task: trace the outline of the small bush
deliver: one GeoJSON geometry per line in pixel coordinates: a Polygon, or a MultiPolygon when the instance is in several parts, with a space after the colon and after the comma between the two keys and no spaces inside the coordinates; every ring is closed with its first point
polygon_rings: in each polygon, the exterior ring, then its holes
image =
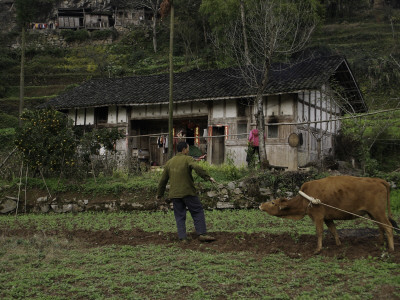
{"type": "Polygon", "coordinates": [[[9,128],[14,128],[18,127],[18,119],[17,117],[2,113],[0,113],[0,129],[9,128]]]}
{"type": "Polygon", "coordinates": [[[85,41],[89,39],[89,33],[85,30],[75,30],[77,31],[69,30],[65,30],[61,32],[61,36],[65,39],[65,41],[69,43],[76,42],[81,42],[85,41]]]}
{"type": "Polygon", "coordinates": [[[0,129],[0,150],[2,150],[6,151],[13,148],[14,147],[15,131],[13,128],[9,128],[7,129],[0,129]]]}
{"type": "Polygon", "coordinates": [[[97,30],[92,32],[91,37],[94,40],[105,40],[111,37],[111,38],[115,38],[117,35],[116,31],[112,30],[97,30]]]}
{"type": "Polygon", "coordinates": [[[127,62],[128,66],[133,67],[141,60],[145,58],[146,56],[146,52],[142,50],[134,50],[136,51],[131,51],[130,55],[127,56],[127,62]]]}
{"type": "Polygon", "coordinates": [[[33,168],[56,170],[60,170],[66,164],[74,164],[73,155],[74,157],[76,146],[75,137],[72,130],[72,123],[66,115],[54,110],[38,110],[34,111],[25,111],[21,118],[24,122],[23,127],[18,129],[16,136],[15,143],[18,149],[23,156],[26,162],[33,168]]]}

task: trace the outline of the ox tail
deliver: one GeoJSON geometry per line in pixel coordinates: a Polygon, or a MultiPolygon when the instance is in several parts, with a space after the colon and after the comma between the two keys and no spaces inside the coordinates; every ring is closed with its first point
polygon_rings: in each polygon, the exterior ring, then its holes
{"type": "Polygon", "coordinates": [[[389,220],[394,228],[394,230],[398,233],[400,233],[400,229],[395,221],[391,218],[389,218],[389,220]]]}

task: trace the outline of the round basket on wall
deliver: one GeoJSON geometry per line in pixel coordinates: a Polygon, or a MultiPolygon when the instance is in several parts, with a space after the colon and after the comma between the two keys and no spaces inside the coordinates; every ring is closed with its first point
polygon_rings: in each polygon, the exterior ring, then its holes
{"type": "Polygon", "coordinates": [[[301,140],[299,135],[295,133],[291,133],[288,138],[288,142],[291,147],[298,147],[296,146],[300,145],[300,140],[301,140]]]}

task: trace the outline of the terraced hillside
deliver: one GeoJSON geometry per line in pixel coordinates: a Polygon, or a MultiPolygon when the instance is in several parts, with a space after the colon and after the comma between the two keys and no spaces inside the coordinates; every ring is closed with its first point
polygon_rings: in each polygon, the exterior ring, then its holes
{"type": "MultiPolygon", "coordinates": [[[[135,74],[154,74],[168,71],[168,53],[169,33],[166,24],[160,27],[158,37],[158,53],[153,52],[151,35],[149,29],[141,28],[121,33],[110,30],[100,33],[86,33],[82,30],[74,32],[56,30],[50,36],[64,41],[61,48],[46,42],[42,34],[31,32],[28,36],[27,58],[25,72],[25,88],[24,107],[32,108],[71,88],[93,77],[124,76],[135,74]]],[[[400,86],[400,52],[398,45],[400,34],[400,23],[386,21],[373,15],[366,15],[364,19],[332,21],[317,29],[310,44],[312,50],[345,55],[353,71],[370,109],[375,109],[395,106],[399,102],[400,86]]],[[[0,47],[0,130],[16,127],[18,122],[19,88],[19,52],[17,43],[15,48],[0,47]]],[[[174,57],[175,72],[184,71],[193,68],[216,68],[217,62],[210,49],[200,49],[201,55],[192,55],[189,59],[181,41],[177,41],[174,57]]],[[[18,41],[17,34],[12,32],[3,36],[18,41]]],[[[7,129],[11,135],[13,130],[7,129]]]]}

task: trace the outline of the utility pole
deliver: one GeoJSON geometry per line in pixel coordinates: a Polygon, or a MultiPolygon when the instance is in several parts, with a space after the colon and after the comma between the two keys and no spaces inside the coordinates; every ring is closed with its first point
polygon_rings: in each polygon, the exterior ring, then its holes
{"type": "Polygon", "coordinates": [[[173,146],[174,142],[173,137],[173,78],[173,50],[174,28],[174,9],[173,0],[165,0],[162,4],[162,14],[166,14],[169,7],[170,17],[170,34],[169,65],[170,69],[169,76],[169,114],[168,127],[169,131],[168,144],[168,159],[172,158],[173,154],[173,146]]]}

